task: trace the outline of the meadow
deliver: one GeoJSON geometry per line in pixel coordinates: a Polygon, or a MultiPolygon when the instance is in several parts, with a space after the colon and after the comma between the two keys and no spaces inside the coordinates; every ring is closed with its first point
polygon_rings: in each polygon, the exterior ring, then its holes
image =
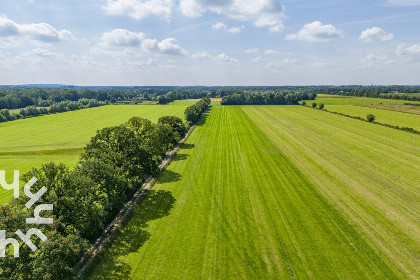
{"type": "MultiPolygon", "coordinates": [[[[418,114],[420,114],[420,106],[414,106],[402,105],[410,101],[386,99],[359,97],[331,96],[332,95],[318,95],[315,101],[317,103],[323,103],[326,110],[364,118],[369,114],[373,114],[376,118],[375,121],[396,126],[405,127],[410,127],[420,131],[420,123],[418,114]]],[[[410,103],[416,104],[420,104],[420,102],[411,101],[410,103]]],[[[307,101],[307,105],[311,105],[313,101],[307,101]]]]}
{"type": "MultiPolygon", "coordinates": [[[[71,167],[76,164],[84,147],[97,130],[107,127],[121,124],[133,116],[147,118],[155,122],[163,115],[173,115],[183,118],[185,108],[194,103],[189,101],[177,101],[167,105],[111,105],[62,113],[48,115],[13,121],[0,124],[0,169],[6,170],[7,179],[12,181],[13,170],[19,170],[22,175],[32,168],[51,161],[62,162],[71,167]]],[[[6,191],[0,188],[0,205],[7,202],[13,195],[12,191],[6,191]]]]}
{"type": "Polygon", "coordinates": [[[420,197],[418,180],[420,173],[420,147],[419,136],[401,131],[298,106],[216,106],[196,129],[170,166],[161,176],[149,195],[142,200],[130,218],[104,252],[86,279],[193,279],[420,279],[420,197]]]}

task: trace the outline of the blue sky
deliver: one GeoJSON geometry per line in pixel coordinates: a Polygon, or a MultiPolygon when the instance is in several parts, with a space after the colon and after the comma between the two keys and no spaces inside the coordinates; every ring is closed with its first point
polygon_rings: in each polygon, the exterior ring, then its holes
{"type": "Polygon", "coordinates": [[[317,1],[301,0],[134,0],[23,0],[6,1],[0,0],[0,84],[53,83],[84,85],[264,85],[371,84],[420,84],[420,0],[377,0],[367,1],[347,0],[341,1],[321,0],[317,1]]]}

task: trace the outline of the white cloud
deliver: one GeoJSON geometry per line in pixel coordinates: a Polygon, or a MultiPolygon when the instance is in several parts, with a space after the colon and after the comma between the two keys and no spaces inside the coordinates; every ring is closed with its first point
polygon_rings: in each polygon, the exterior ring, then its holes
{"type": "Polygon", "coordinates": [[[211,57],[209,53],[205,52],[201,52],[203,53],[197,53],[192,55],[193,58],[209,58],[211,57]]]}
{"type": "Polygon", "coordinates": [[[244,27],[243,26],[241,27],[232,27],[228,29],[227,28],[227,32],[237,34],[235,33],[240,33],[242,29],[240,29],[244,27]]]}
{"type": "Polygon", "coordinates": [[[267,27],[272,32],[281,32],[284,28],[283,24],[284,12],[284,7],[276,0],[180,0],[180,9],[186,16],[193,17],[197,17],[207,10],[221,14],[233,19],[243,21],[253,21],[254,25],[258,27],[267,27]]]}
{"type": "Polygon", "coordinates": [[[237,63],[239,59],[233,58],[229,56],[225,53],[222,53],[214,57],[214,60],[218,61],[222,63],[237,63]]]}
{"type": "Polygon", "coordinates": [[[368,28],[362,32],[359,38],[359,40],[366,42],[378,42],[392,40],[395,36],[391,33],[387,33],[382,29],[378,27],[371,27],[373,28],[368,28]]]}
{"type": "Polygon", "coordinates": [[[386,64],[390,64],[395,62],[387,58],[388,57],[384,55],[380,56],[377,56],[372,53],[369,53],[365,58],[363,61],[364,66],[368,68],[373,68],[377,69],[382,66],[386,64]]]}
{"type": "Polygon", "coordinates": [[[135,47],[140,46],[143,41],[145,38],[145,34],[141,32],[135,33],[137,32],[133,32],[123,29],[115,29],[109,32],[105,32],[102,37],[103,42],[110,46],[123,47],[135,47]]]}
{"type": "Polygon", "coordinates": [[[387,0],[388,4],[392,6],[420,6],[420,0],[387,0]]]}
{"type": "Polygon", "coordinates": [[[20,24],[16,23],[10,19],[5,16],[0,16],[0,37],[26,37],[33,40],[50,43],[56,42],[69,39],[73,37],[70,31],[66,30],[58,30],[46,23],[20,24]]]}
{"type": "Polygon", "coordinates": [[[107,0],[105,5],[102,7],[106,14],[111,15],[123,15],[131,17],[139,20],[149,16],[154,16],[161,17],[166,19],[170,19],[173,4],[173,0],[107,0]]]}
{"type": "Polygon", "coordinates": [[[178,44],[177,40],[174,38],[167,38],[158,43],[158,47],[160,52],[164,54],[173,55],[182,55],[186,54],[186,51],[181,48],[178,44]]]}
{"type": "Polygon", "coordinates": [[[263,58],[261,57],[257,57],[251,60],[251,61],[255,63],[259,63],[259,62],[263,61],[263,58]]]}
{"type": "Polygon", "coordinates": [[[259,48],[255,48],[253,49],[248,49],[243,52],[247,53],[254,53],[259,51],[259,48]]]}
{"type": "Polygon", "coordinates": [[[193,58],[198,59],[206,59],[210,58],[214,60],[214,61],[218,61],[220,63],[227,64],[231,64],[239,62],[238,59],[230,57],[226,53],[222,53],[218,55],[213,56],[206,52],[202,52],[200,53],[196,53],[192,55],[193,58]]]}
{"type": "Polygon", "coordinates": [[[222,22],[217,22],[216,24],[212,25],[212,29],[217,30],[225,30],[227,29],[227,25],[222,22]]]}
{"type": "Polygon", "coordinates": [[[225,24],[222,22],[217,22],[217,23],[212,25],[212,29],[215,30],[224,30],[230,33],[240,33],[241,31],[244,27],[243,25],[240,27],[230,27],[230,28],[225,24]]]}
{"type": "Polygon", "coordinates": [[[288,67],[292,65],[296,65],[297,64],[297,60],[295,59],[286,58],[280,61],[268,63],[267,66],[269,68],[283,68],[288,67]]]}
{"type": "Polygon", "coordinates": [[[50,50],[37,48],[33,50],[32,49],[32,54],[37,55],[35,56],[46,57],[57,57],[61,55],[61,54],[54,52],[48,51],[50,50]]]}
{"type": "Polygon", "coordinates": [[[294,34],[290,34],[286,36],[286,40],[299,40],[313,42],[328,42],[332,40],[342,38],[343,36],[343,32],[330,24],[324,26],[320,21],[316,21],[312,23],[305,24],[300,31],[294,34]]]}
{"type": "Polygon", "coordinates": [[[141,32],[135,32],[129,31],[125,29],[116,29],[104,33],[101,39],[101,41],[98,47],[92,50],[97,53],[102,53],[118,55],[121,54],[121,51],[114,51],[111,49],[122,49],[124,53],[131,53],[136,51],[139,49],[144,51],[164,54],[173,55],[184,55],[188,53],[179,46],[177,40],[174,38],[167,38],[159,42],[158,40],[146,38],[145,34],[141,32]]]}
{"type": "Polygon", "coordinates": [[[398,45],[397,50],[397,55],[415,59],[420,59],[420,44],[416,44],[408,45],[406,43],[402,43],[398,45]]]}
{"type": "Polygon", "coordinates": [[[265,54],[268,55],[278,54],[279,52],[280,51],[272,50],[269,50],[265,51],[265,54]]]}

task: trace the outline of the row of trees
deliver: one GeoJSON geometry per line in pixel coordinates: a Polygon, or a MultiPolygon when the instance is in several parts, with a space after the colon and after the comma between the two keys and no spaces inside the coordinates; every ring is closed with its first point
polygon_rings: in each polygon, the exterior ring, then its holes
{"type": "Polygon", "coordinates": [[[223,105],[296,105],[299,101],[304,100],[313,100],[316,98],[316,94],[312,92],[304,91],[295,92],[286,90],[285,91],[263,92],[257,92],[241,94],[236,94],[223,97],[221,103],[223,105]]]}
{"type": "Polygon", "coordinates": [[[366,97],[374,98],[395,99],[399,100],[420,101],[420,97],[409,94],[412,93],[420,93],[420,86],[372,86],[368,87],[356,86],[342,86],[338,87],[321,87],[316,89],[315,91],[320,94],[328,94],[349,96],[366,97]]]}
{"type": "Polygon", "coordinates": [[[53,113],[58,113],[62,112],[78,110],[86,108],[91,108],[101,106],[108,104],[108,101],[98,101],[94,99],[81,99],[78,101],[63,101],[53,104],[48,108],[43,107],[39,108],[32,106],[20,109],[19,113],[10,113],[9,109],[4,109],[0,110],[0,122],[12,121],[13,120],[20,119],[28,117],[36,116],[53,113]]]}
{"type": "Polygon", "coordinates": [[[194,124],[198,122],[206,111],[210,108],[211,100],[207,97],[203,99],[202,99],[196,103],[188,107],[187,108],[184,113],[185,117],[185,118],[190,125],[194,124]]]}
{"type": "MultiPolygon", "coordinates": [[[[34,253],[21,241],[20,258],[14,258],[12,254],[0,259],[0,279],[76,279],[77,275],[73,267],[87,249],[135,192],[148,177],[159,173],[159,163],[166,151],[172,148],[187,131],[188,127],[181,119],[173,116],[160,117],[157,125],[146,119],[134,117],[119,126],[105,128],[97,132],[87,145],[77,165],[72,171],[63,164],[49,163],[28,172],[21,179],[26,182],[34,176],[39,180],[31,187],[31,192],[35,193],[44,185],[49,191],[38,200],[39,204],[53,204],[53,211],[43,211],[41,216],[54,219],[54,225],[39,225],[39,229],[49,238],[43,243],[37,238],[32,238],[32,242],[39,248],[34,253]]],[[[27,197],[16,199],[8,205],[0,207],[0,228],[8,230],[7,238],[15,238],[14,233],[18,228],[26,233],[29,227],[24,220],[34,215],[33,211],[26,209],[27,197]]]]}

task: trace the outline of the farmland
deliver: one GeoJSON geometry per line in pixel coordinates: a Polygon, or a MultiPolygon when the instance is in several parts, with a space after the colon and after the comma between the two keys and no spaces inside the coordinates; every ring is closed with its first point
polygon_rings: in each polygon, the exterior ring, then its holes
{"type": "MultiPolygon", "coordinates": [[[[165,115],[174,115],[179,117],[183,117],[185,108],[193,103],[188,101],[177,101],[165,106],[157,105],[112,105],[63,113],[49,115],[3,123],[0,124],[0,163],[1,169],[9,171],[18,170],[23,174],[33,167],[38,167],[42,164],[50,161],[63,162],[70,166],[75,165],[83,148],[98,129],[123,123],[133,116],[138,116],[146,118],[156,122],[159,117],[165,115]]],[[[0,188],[0,204],[7,202],[13,195],[11,191],[5,191],[0,188]]],[[[12,172],[7,173],[8,180],[12,180],[12,172]]]]}
{"type": "Polygon", "coordinates": [[[420,146],[417,135],[298,106],[214,106],[204,123],[196,129],[175,160],[159,179],[152,192],[140,204],[88,275],[87,279],[168,279],[233,279],[255,278],[260,279],[384,279],[419,278],[420,230],[420,198],[418,181],[420,166],[420,146]]]}

